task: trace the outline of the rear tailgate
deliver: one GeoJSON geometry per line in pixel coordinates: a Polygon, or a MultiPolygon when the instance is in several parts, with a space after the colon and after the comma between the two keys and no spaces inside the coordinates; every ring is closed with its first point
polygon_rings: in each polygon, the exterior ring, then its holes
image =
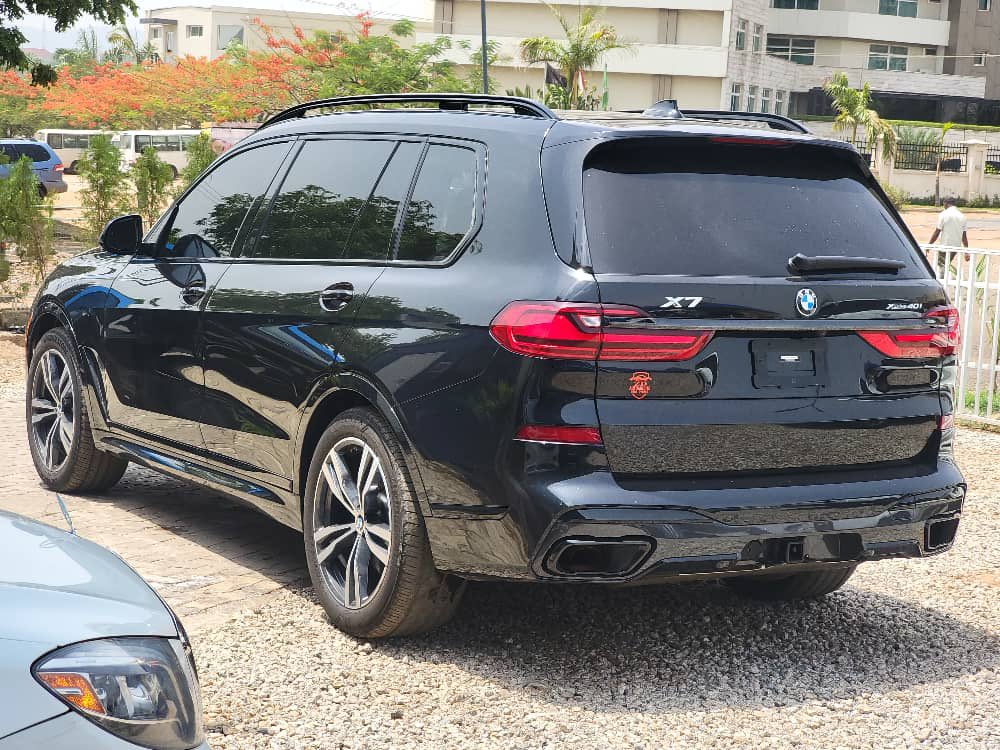
{"type": "Polygon", "coordinates": [[[648,140],[611,142],[592,151],[584,167],[584,194],[588,250],[604,307],[629,306],[643,313],[623,326],[633,332],[704,332],[702,348],[674,361],[600,361],[596,392],[602,435],[613,472],[630,475],[702,475],[785,471],[803,473],[933,461],[937,453],[942,357],[937,350],[892,347],[898,341],[922,340],[944,322],[926,315],[947,305],[946,297],[894,216],[879,199],[856,164],[833,149],[801,145],[757,145],[745,139],[656,144],[648,140]],[[891,270],[843,269],[804,273],[789,271],[788,258],[799,253],[812,257],[879,258],[902,266],[891,270]]]}

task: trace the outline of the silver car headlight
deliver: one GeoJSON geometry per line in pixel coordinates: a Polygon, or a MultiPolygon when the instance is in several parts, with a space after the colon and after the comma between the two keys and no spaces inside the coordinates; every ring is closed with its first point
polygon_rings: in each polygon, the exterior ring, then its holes
{"type": "Polygon", "coordinates": [[[199,689],[193,666],[180,640],[175,638],[128,637],[89,641],[61,648],[44,656],[33,667],[33,675],[47,689],[79,713],[108,731],[126,740],[157,750],[187,750],[201,743],[203,735],[199,689]]]}

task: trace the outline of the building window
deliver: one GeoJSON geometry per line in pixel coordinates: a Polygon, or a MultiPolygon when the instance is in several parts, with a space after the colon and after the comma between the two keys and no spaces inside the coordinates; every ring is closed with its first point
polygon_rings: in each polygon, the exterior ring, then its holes
{"type": "Polygon", "coordinates": [[[748,26],[748,21],[745,19],[738,19],[735,43],[735,48],[738,50],[745,50],[746,46],[746,38],[748,26]]]}
{"type": "Polygon", "coordinates": [[[756,112],[756,100],[758,87],[755,85],[748,85],[747,91],[746,112],[756,112]]]}
{"type": "Polygon", "coordinates": [[[819,10],[819,0],[772,0],[771,7],[781,9],[819,10]]]}
{"type": "Polygon", "coordinates": [[[978,0],[978,11],[989,11],[991,8],[991,0],[978,0]]]}
{"type": "Polygon", "coordinates": [[[868,63],[868,70],[882,70],[907,71],[907,57],[908,47],[873,44],[870,48],[868,63]]]}
{"type": "Polygon", "coordinates": [[[774,113],[777,115],[784,115],[784,104],[785,92],[781,90],[775,90],[774,113]]]}
{"type": "Polygon", "coordinates": [[[218,25],[218,47],[220,50],[226,48],[231,42],[235,41],[242,44],[244,41],[244,30],[243,26],[237,25],[218,25]]]}
{"type": "Polygon", "coordinates": [[[186,33],[187,37],[203,37],[203,26],[199,25],[188,25],[186,28],[186,33]]]}
{"type": "Polygon", "coordinates": [[[161,27],[157,26],[151,26],[150,29],[150,39],[161,39],[161,27]]]}
{"type": "Polygon", "coordinates": [[[772,90],[769,88],[761,88],[760,105],[760,113],[770,113],[770,107],[772,90]]]}
{"type": "Polygon", "coordinates": [[[937,56],[938,51],[936,47],[926,47],[924,50],[924,55],[930,57],[937,56]]]}
{"type": "Polygon", "coordinates": [[[763,25],[759,24],[755,24],[753,29],[752,46],[752,51],[756,53],[760,52],[762,48],[762,39],[764,31],[763,25]]]}
{"type": "Polygon", "coordinates": [[[730,110],[736,112],[742,109],[742,83],[733,83],[731,90],[730,110]]]}
{"type": "Polygon", "coordinates": [[[785,59],[798,64],[813,65],[815,56],[815,40],[769,35],[767,37],[767,53],[771,55],[785,59]]]}
{"type": "Polygon", "coordinates": [[[879,0],[879,14],[915,18],[917,15],[917,0],[879,0]]]}
{"type": "Polygon", "coordinates": [[[973,55],[973,65],[979,67],[985,66],[986,62],[987,54],[986,52],[978,52],[973,55]]]}

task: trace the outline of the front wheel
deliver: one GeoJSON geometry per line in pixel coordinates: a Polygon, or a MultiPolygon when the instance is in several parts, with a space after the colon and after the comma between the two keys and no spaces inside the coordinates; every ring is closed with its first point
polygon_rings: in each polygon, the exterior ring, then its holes
{"type": "Polygon", "coordinates": [[[727,584],[742,596],[753,599],[768,601],[783,601],[822,597],[842,587],[855,571],[857,565],[826,570],[800,572],[784,576],[774,574],[758,575],[742,575],[724,579],[727,584]]]}
{"type": "Polygon", "coordinates": [[[356,408],[339,416],[321,436],[311,461],[303,508],[303,522],[306,557],[314,588],[333,625],[355,637],[380,638],[424,633],[447,621],[456,610],[465,582],[435,570],[427,535],[398,442],[382,418],[370,409],[356,408]]]}
{"type": "Polygon", "coordinates": [[[64,329],[56,328],[45,333],[35,347],[29,367],[26,406],[26,415],[30,452],[37,472],[44,485],[52,490],[70,492],[104,491],[116,484],[127,467],[128,462],[112,454],[99,450],[94,442],[86,406],[83,397],[74,341],[64,329]]]}

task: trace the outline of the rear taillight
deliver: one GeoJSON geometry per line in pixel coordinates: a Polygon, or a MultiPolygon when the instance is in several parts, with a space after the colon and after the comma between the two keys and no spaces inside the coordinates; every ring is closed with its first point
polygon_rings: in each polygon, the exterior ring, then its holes
{"type": "Polygon", "coordinates": [[[884,355],[894,358],[937,358],[954,354],[959,344],[960,333],[958,311],[952,307],[940,307],[929,310],[925,316],[926,322],[935,328],[916,328],[912,330],[892,331],[858,331],[859,335],[868,343],[884,355]]]}
{"type": "Polygon", "coordinates": [[[516,441],[578,445],[603,445],[599,428],[586,426],[558,425],[525,425],[519,428],[515,436],[516,441]]]}
{"type": "Polygon", "coordinates": [[[62,172],[64,169],[64,165],[61,163],[57,163],[52,169],[56,172],[62,172]]]}
{"type": "Polygon", "coordinates": [[[677,361],[689,359],[703,349],[712,336],[712,331],[685,331],[643,327],[627,327],[628,323],[650,320],[648,313],[638,308],[628,306],[540,301],[520,301],[510,303],[495,317],[490,327],[491,336],[505,348],[520,355],[545,358],[604,361],[677,361]]]}

